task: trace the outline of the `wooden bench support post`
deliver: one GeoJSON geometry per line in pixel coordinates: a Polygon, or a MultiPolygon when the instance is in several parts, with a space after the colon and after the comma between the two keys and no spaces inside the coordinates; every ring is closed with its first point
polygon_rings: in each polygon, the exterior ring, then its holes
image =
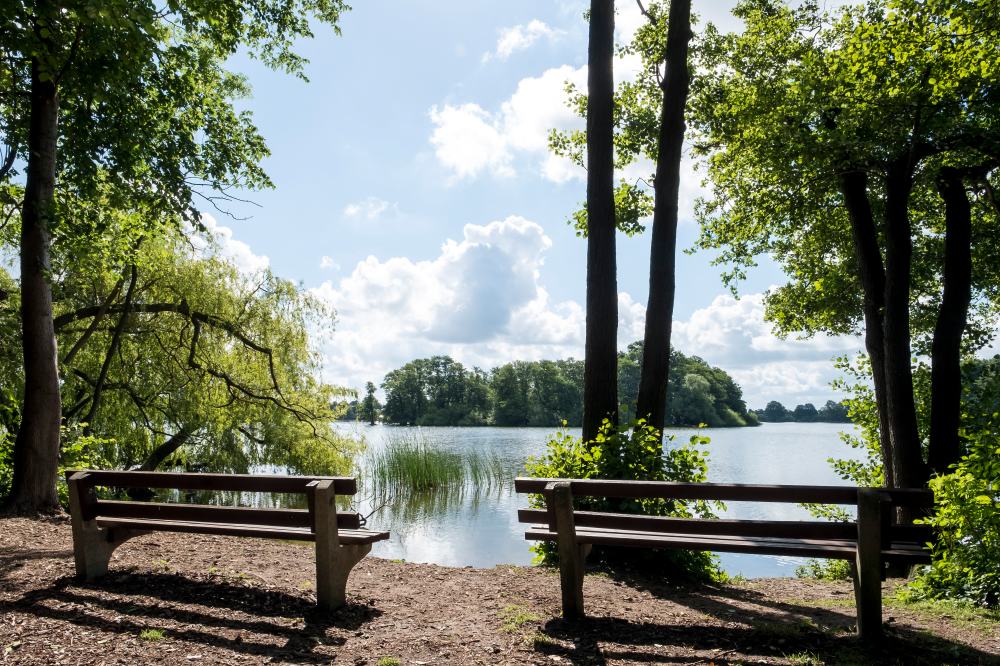
{"type": "Polygon", "coordinates": [[[93,491],[85,482],[87,476],[86,472],[76,472],[67,481],[68,485],[74,548],[74,557],[77,576],[87,581],[91,581],[106,574],[111,556],[116,548],[129,539],[147,532],[137,530],[119,529],[111,530],[98,527],[93,517],[92,507],[94,502],[93,491]]]}
{"type": "Polygon", "coordinates": [[[371,543],[352,545],[340,545],[338,535],[336,497],[332,480],[317,481],[314,487],[313,506],[314,513],[317,603],[322,609],[331,610],[338,608],[346,603],[346,583],[352,569],[371,549],[371,543]]]}
{"type": "Polygon", "coordinates": [[[557,533],[557,543],[559,562],[563,613],[564,619],[573,620],[584,617],[583,586],[584,560],[591,547],[577,544],[570,481],[549,483],[546,487],[546,500],[549,505],[551,515],[555,522],[554,528],[557,533]]]}
{"type": "Polygon", "coordinates": [[[854,580],[859,638],[865,641],[877,641],[882,632],[881,573],[882,564],[881,559],[882,516],[881,495],[879,491],[874,489],[858,489],[858,540],[854,580]]]}

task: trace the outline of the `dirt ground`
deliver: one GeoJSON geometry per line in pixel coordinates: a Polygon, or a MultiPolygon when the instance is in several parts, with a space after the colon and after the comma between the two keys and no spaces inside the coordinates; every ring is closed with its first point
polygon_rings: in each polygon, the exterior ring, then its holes
{"type": "Polygon", "coordinates": [[[558,575],[540,568],[502,566],[491,569],[453,568],[366,558],[354,571],[349,583],[349,605],[329,615],[314,610],[312,545],[197,535],[151,534],[125,543],[112,558],[111,573],[96,585],[75,581],[69,520],[0,519],[0,662],[7,664],[187,664],[325,663],[385,666],[396,664],[865,664],[1000,664],[1000,628],[996,623],[895,605],[886,609],[887,637],[877,649],[864,649],[853,636],[854,600],[848,584],[789,579],[758,579],[736,585],[688,587],[620,580],[605,574],[588,575],[585,582],[588,619],[574,624],[560,620],[558,575]]]}

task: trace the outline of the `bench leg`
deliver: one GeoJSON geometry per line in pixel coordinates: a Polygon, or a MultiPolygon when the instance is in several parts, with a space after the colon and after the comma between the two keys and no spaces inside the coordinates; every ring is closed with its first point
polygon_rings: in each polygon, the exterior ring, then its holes
{"type": "Polygon", "coordinates": [[[333,610],[342,606],[346,603],[346,584],[351,571],[355,565],[363,559],[371,550],[371,544],[341,545],[327,551],[329,555],[321,553],[317,543],[316,556],[316,589],[318,606],[325,610],[333,610]]]}
{"type": "Polygon", "coordinates": [[[868,642],[878,641],[882,632],[881,571],[881,547],[880,502],[878,493],[862,489],[859,493],[858,514],[858,544],[855,563],[853,568],[859,639],[868,642]]]}
{"type": "Polygon", "coordinates": [[[79,521],[74,517],[73,522],[74,556],[77,576],[87,581],[91,581],[106,574],[110,558],[116,548],[129,539],[147,533],[143,531],[119,529],[111,530],[99,527],[92,521],[79,521]]]}

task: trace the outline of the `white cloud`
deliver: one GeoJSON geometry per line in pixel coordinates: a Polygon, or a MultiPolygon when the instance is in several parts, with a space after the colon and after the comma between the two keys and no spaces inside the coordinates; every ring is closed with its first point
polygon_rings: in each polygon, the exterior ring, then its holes
{"type": "Polygon", "coordinates": [[[346,206],[343,211],[344,216],[350,218],[373,220],[378,218],[396,205],[376,197],[368,197],[360,201],[351,203],[346,206]]]}
{"type": "Polygon", "coordinates": [[[521,24],[499,30],[498,40],[494,51],[484,53],[481,60],[485,63],[492,59],[507,60],[513,53],[528,49],[540,39],[555,40],[561,35],[562,31],[553,29],[543,22],[536,19],[525,25],[521,24]]]}
{"type": "Polygon", "coordinates": [[[507,141],[493,116],[476,104],[469,103],[458,106],[446,105],[440,109],[436,105],[430,109],[430,118],[435,127],[430,140],[435,148],[435,154],[439,161],[452,172],[455,179],[475,177],[485,170],[498,177],[511,177],[515,172],[511,165],[512,156],[508,148],[507,141]]]}
{"type": "Polygon", "coordinates": [[[447,240],[435,258],[418,262],[401,256],[382,260],[372,255],[357,264],[348,276],[313,289],[313,293],[335,308],[338,314],[337,329],[325,344],[325,365],[331,380],[353,386],[381,379],[386,372],[413,359],[434,354],[448,354],[466,364],[490,367],[515,359],[561,358],[582,353],[584,314],[577,302],[554,303],[539,281],[539,272],[551,242],[539,225],[516,215],[483,225],[467,224],[460,240],[447,240]]]}
{"type": "Polygon", "coordinates": [[[552,156],[548,150],[548,134],[550,129],[568,129],[582,127],[584,121],[566,106],[565,84],[568,80],[579,86],[586,86],[586,68],[575,68],[566,65],[547,70],[537,77],[528,77],[521,80],[510,98],[502,103],[498,112],[491,112],[474,103],[433,107],[429,114],[435,128],[430,139],[438,159],[457,179],[474,178],[485,172],[497,177],[506,178],[515,175],[514,158],[519,154],[530,156],[545,177],[555,182],[564,182],[583,173],[568,161],[552,156]]]}
{"type": "Polygon", "coordinates": [[[214,248],[210,246],[199,246],[198,242],[192,237],[197,249],[207,253],[214,249],[219,256],[231,262],[241,271],[245,273],[255,273],[266,269],[270,266],[269,258],[265,255],[258,255],[253,252],[248,244],[234,238],[233,230],[229,227],[219,224],[211,214],[201,213],[201,222],[211,237],[214,248]]]}
{"type": "MultiPolygon", "coordinates": [[[[582,357],[586,319],[584,307],[576,301],[554,302],[540,278],[540,270],[552,242],[538,224],[517,215],[482,225],[466,224],[460,240],[446,240],[434,258],[418,261],[403,257],[379,258],[372,255],[357,264],[347,277],[327,281],[310,291],[338,311],[337,331],[322,341],[328,380],[357,388],[367,381],[379,381],[389,371],[413,359],[444,353],[467,365],[490,368],[509,361],[582,357]]],[[[809,401],[820,403],[833,395],[828,383],[837,375],[830,359],[862,349],[858,338],[821,336],[806,340],[779,339],[764,319],[763,294],[750,294],[738,299],[722,294],[686,319],[674,321],[674,345],[686,354],[696,355],[729,372],[743,388],[745,398],[752,407],[762,406],[771,399],[791,406],[809,401]]],[[[618,297],[619,321],[618,348],[644,336],[645,307],[626,292],[618,297]]]]}
{"type": "Polygon", "coordinates": [[[729,295],[718,295],[708,307],[697,310],[685,321],[674,321],[674,345],[684,353],[697,355],[731,373],[743,389],[744,395],[750,406],[761,407],[769,400],[779,400],[788,406],[833,397],[829,384],[837,375],[830,360],[835,356],[854,353],[862,349],[862,341],[857,337],[820,335],[809,339],[781,339],[773,333],[771,324],[764,320],[764,294],[748,294],[738,300],[729,295]]]}
{"type": "Polygon", "coordinates": [[[323,255],[320,260],[320,268],[326,270],[339,271],[341,267],[338,263],[329,256],[323,255]]]}

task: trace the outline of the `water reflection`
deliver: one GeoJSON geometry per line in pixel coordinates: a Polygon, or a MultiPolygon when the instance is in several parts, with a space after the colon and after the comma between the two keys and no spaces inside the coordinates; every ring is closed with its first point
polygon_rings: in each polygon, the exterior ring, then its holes
{"type": "MultiPolygon", "coordinates": [[[[517,508],[527,506],[527,498],[513,493],[513,478],[522,473],[527,457],[542,455],[552,428],[406,428],[339,423],[337,427],[347,434],[366,439],[369,451],[358,461],[359,494],[351,498],[338,497],[340,510],[354,510],[367,517],[369,528],[390,531],[391,539],[374,544],[373,553],[380,557],[455,566],[489,567],[499,564],[530,564],[533,556],[516,516],[517,508]],[[431,491],[409,491],[404,488],[380,488],[366,471],[366,465],[390,440],[413,436],[435,447],[457,453],[473,450],[501,460],[507,476],[477,485],[469,482],[448,484],[431,491]]],[[[842,444],[838,433],[853,426],[837,424],[766,424],[758,428],[705,430],[710,439],[709,480],[715,482],[779,484],[842,484],[825,461],[830,457],[848,457],[855,452],[842,444]]],[[[283,508],[305,508],[305,496],[299,495],[224,492],[220,493],[169,491],[160,498],[184,502],[283,508]]],[[[729,573],[750,576],[790,576],[803,560],[789,557],[721,554],[722,565],[729,573]]],[[[736,518],[789,520],[810,518],[803,508],[790,504],[730,502],[725,515],[736,518]]],[[[677,430],[677,440],[686,440],[693,431],[677,430]]],[[[280,474],[276,468],[260,471],[280,474]]]]}

